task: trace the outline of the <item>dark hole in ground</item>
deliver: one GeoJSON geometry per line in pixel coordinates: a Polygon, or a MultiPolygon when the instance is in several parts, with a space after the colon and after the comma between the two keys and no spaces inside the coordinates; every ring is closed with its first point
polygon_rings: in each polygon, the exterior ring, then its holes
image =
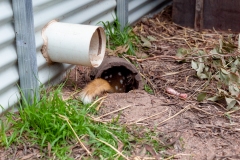
{"type": "Polygon", "coordinates": [[[114,66],[102,72],[101,77],[109,82],[111,86],[115,87],[116,91],[120,93],[123,92],[127,93],[128,92],[131,90],[136,89],[138,89],[139,85],[139,83],[135,78],[136,73],[134,73],[125,67],[123,66],[114,66]]]}

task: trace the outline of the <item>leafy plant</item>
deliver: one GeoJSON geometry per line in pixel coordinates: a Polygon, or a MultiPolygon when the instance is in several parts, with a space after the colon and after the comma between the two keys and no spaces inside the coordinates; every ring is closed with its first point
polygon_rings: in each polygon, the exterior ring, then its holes
{"type": "Polygon", "coordinates": [[[205,92],[200,92],[197,97],[197,101],[202,101],[206,98],[211,101],[216,101],[224,99],[227,105],[227,109],[229,110],[239,106],[240,102],[240,92],[239,88],[240,84],[240,71],[239,73],[240,65],[240,55],[235,53],[238,47],[234,43],[230,36],[226,38],[221,37],[219,41],[219,45],[217,45],[215,49],[211,50],[210,53],[207,53],[203,50],[197,50],[193,52],[194,53],[189,55],[190,51],[186,49],[179,49],[179,50],[176,56],[181,60],[186,60],[190,59],[192,68],[196,71],[196,75],[201,79],[205,79],[209,81],[206,83],[205,88],[210,84],[210,81],[214,82],[215,81],[217,85],[217,91],[214,96],[210,97],[209,98],[205,92]]]}
{"type": "MultiPolygon", "coordinates": [[[[71,159],[71,148],[77,144],[78,144],[83,148],[80,144],[81,141],[91,152],[91,156],[87,156],[84,158],[97,159],[123,159],[112,147],[117,148],[121,146],[123,155],[129,155],[133,145],[137,145],[145,142],[154,147],[154,149],[160,150],[162,147],[154,137],[157,136],[158,132],[149,130],[144,132],[144,134],[140,135],[136,139],[132,133],[138,126],[134,128],[130,126],[126,127],[118,123],[119,116],[108,123],[103,123],[92,118],[98,114],[94,106],[84,105],[78,99],[70,99],[66,101],[62,99],[61,90],[62,85],[60,87],[46,91],[44,88],[41,92],[41,97],[40,101],[34,101],[34,103],[30,105],[27,103],[20,104],[19,113],[13,113],[9,112],[6,114],[4,119],[0,118],[0,146],[4,146],[9,147],[13,144],[19,145],[24,144],[28,144],[40,146],[40,149],[44,154],[47,149],[54,158],[55,156],[59,159],[71,159]]],[[[41,157],[45,159],[52,159],[46,154],[41,157]]]]}
{"type": "Polygon", "coordinates": [[[132,32],[132,28],[128,25],[127,25],[122,29],[121,30],[121,25],[118,20],[118,18],[115,18],[112,24],[109,21],[105,22],[101,21],[100,23],[102,23],[105,29],[106,34],[109,40],[108,43],[109,49],[115,50],[117,49],[119,50],[122,49],[124,53],[125,52],[130,55],[135,55],[135,51],[136,49],[135,44],[139,41],[136,35],[132,32]]]}
{"type": "Polygon", "coordinates": [[[154,93],[152,89],[149,85],[145,84],[144,86],[144,90],[150,94],[153,94],[154,93]]]}
{"type": "Polygon", "coordinates": [[[64,101],[61,97],[61,88],[59,88],[49,93],[45,92],[39,102],[35,102],[31,105],[24,103],[19,110],[19,114],[7,113],[6,116],[6,123],[5,125],[1,119],[0,140],[0,145],[9,147],[13,143],[20,144],[28,142],[31,144],[36,144],[40,146],[42,150],[50,145],[51,147],[51,152],[61,160],[70,156],[69,148],[73,145],[72,142],[77,144],[76,135],[80,138],[83,143],[92,149],[92,156],[109,158],[113,159],[116,153],[112,148],[101,142],[101,140],[117,148],[119,139],[123,144],[123,153],[127,153],[130,147],[128,139],[129,135],[123,126],[121,126],[116,123],[109,123],[105,124],[100,122],[94,121],[88,114],[95,115],[97,111],[93,108],[88,108],[88,105],[82,105],[80,101],[71,99],[72,100],[64,101]]]}

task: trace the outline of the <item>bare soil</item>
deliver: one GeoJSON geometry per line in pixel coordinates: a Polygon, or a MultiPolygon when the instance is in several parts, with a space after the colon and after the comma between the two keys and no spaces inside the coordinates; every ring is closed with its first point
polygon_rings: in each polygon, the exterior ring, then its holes
{"type": "MultiPolygon", "coordinates": [[[[138,64],[138,70],[143,76],[145,83],[153,88],[154,96],[142,90],[134,90],[127,93],[118,93],[108,94],[107,98],[100,104],[99,115],[102,121],[108,121],[118,117],[121,124],[132,126],[133,125],[143,126],[143,128],[159,132],[159,136],[153,137],[160,143],[168,149],[158,153],[154,151],[152,147],[147,144],[137,147],[133,153],[133,157],[141,159],[147,159],[146,151],[150,152],[154,159],[159,159],[165,157],[184,160],[196,159],[197,160],[240,159],[240,112],[227,112],[226,105],[223,101],[218,103],[209,101],[197,102],[196,96],[202,88],[206,81],[199,79],[196,75],[196,71],[191,68],[191,63],[177,62],[176,53],[179,48],[197,48],[208,52],[214,48],[218,42],[220,35],[235,34],[229,31],[222,32],[211,30],[204,30],[201,32],[197,32],[192,29],[179,26],[171,21],[171,8],[166,8],[164,11],[151,18],[143,17],[138,23],[133,26],[133,30],[137,35],[150,38],[154,36],[150,49],[143,46],[139,46],[139,51],[136,56],[125,56],[134,62],[138,64]],[[166,92],[166,87],[170,87],[181,93],[185,93],[188,95],[187,99],[181,99],[166,92]]],[[[75,70],[75,74],[69,77],[78,77],[76,85],[80,87],[84,86],[89,80],[88,74],[90,69],[78,66],[75,70]]],[[[217,93],[216,85],[213,81],[206,89],[211,93],[217,93]]],[[[142,132],[131,130],[136,136],[142,132]]]]}
{"type": "MultiPolygon", "coordinates": [[[[192,29],[182,27],[175,24],[171,21],[171,9],[169,8],[151,18],[144,17],[137,23],[133,26],[133,30],[137,35],[145,37],[152,36],[155,40],[151,42],[151,48],[139,46],[139,53],[135,56],[127,56],[125,57],[138,64],[138,70],[143,76],[145,83],[153,88],[154,94],[150,94],[143,90],[134,90],[127,93],[115,93],[109,94],[99,106],[99,116],[101,121],[108,121],[118,117],[121,124],[128,126],[142,126],[143,130],[132,129],[135,127],[129,127],[129,131],[138,137],[146,130],[151,130],[160,134],[151,137],[157,140],[166,149],[157,153],[148,142],[140,146],[136,146],[134,151],[132,151],[132,159],[159,159],[163,158],[168,159],[191,160],[213,160],[240,159],[240,111],[231,112],[227,111],[225,103],[217,103],[208,101],[198,102],[196,96],[202,85],[206,82],[197,78],[195,70],[191,69],[191,63],[188,62],[184,63],[177,62],[175,56],[179,48],[192,48],[196,47],[208,51],[214,48],[219,34],[229,34],[232,32],[220,32],[217,34],[212,30],[205,30],[201,32],[196,32],[192,29]],[[170,87],[181,93],[185,93],[188,95],[187,99],[182,99],[166,92],[166,87],[170,87]]],[[[78,66],[68,75],[68,81],[63,91],[63,98],[78,97],[77,90],[84,87],[90,81],[89,74],[90,69],[86,67],[78,66]]],[[[0,159],[5,159],[6,155],[15,154],[18,159],[38,159],[39,151],[36,147],[25,144],[21,146],[13,146],[8,150],[0,149],[0,159]]],[[[215,84],[209,84],[209,90],[214,93],[216,91],[215,84]]]]}

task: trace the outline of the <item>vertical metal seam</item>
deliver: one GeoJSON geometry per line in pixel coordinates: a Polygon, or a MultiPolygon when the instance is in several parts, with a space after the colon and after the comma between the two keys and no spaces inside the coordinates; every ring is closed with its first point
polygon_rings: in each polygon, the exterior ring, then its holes
{"type": "Polygon", "coordinates": [[[119,22],[121,26],[121,29],[122,31],[127,24],[128,22],[128,0],[117,0],[117,12],[116,10],[117,14],[117,17],[119,22]]]}
{"type": "Polygon", "coordinates": [[[22,92],[25,99],[28,104],[32,104],[36,99],[35,98],[39,99],[39,94],[38,71],[36,53],[35,36],[33,15],[32,0],[13,0],[12,3],[13,6],[14,24],[16,39],[16,43],[18,62],[18,66],[20,81],[20,92],[22,92]]]}

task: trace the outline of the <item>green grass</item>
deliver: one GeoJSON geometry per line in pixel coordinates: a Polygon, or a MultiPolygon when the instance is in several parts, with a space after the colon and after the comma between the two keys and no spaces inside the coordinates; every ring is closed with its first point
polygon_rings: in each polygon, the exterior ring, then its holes
{"type": "Polygon", "coordinates": [[[144,90],[150,94],[154,94],[154,92],[152,88],[147,84],[144,85],[144,90]]]}
{"type": "MultiPolygon", "coordinates": [[[[42,153],[44,159],[50,159],[55,156],[59,159],[74,159],[71,155],[71,148],[77,144],[79,144],[78,137],[82,140],[79,140],[86,146],[93,156],[85,156],[86,159],[125,159],[109,146],[110,145],[117,149],[120,141],[123,145],[122,154],[126,156],[130,155],[135,145],[141,145],[148,144],[154,147],[156,151],[160,151],[162,147],[160,142],[156,140],[158,136],[158,132],[154,132],[146,129],[145,127],[129,126],[126,127],[118,123],[118,117],[107,123],[103,123],[92,119],[92,117],[98,117],[97,112],[94,107],[90,107],[89,105],[83,105],[81,101],[77,99],[71,99],[64,101],[61,94],[62,84],[60,87],[47,91],[45,90],[41,91],[41,98],[39,102],[35,101],[31,106],[23,100],[21,105],[20,103],[19,113],[13,113],[9,112],[5,114],[5,117],[0,119],[0,146],[10,147],[12,145],[19,145],[24,144],[37,145],[42,153]],[[51,145],[51,156],[48,158],[48,145],[51,145]],[[77,137],[75,136],[74,131],[77,135],[77,137]]],[[[88,153],[85,150],[84,153],[88,153]]]]}
{"type": "Polygon", "coordinates": [[[30,105],[26,103],[20,107],[19,114],[7,113],[6,116],[6,123],[5,125],[1,119],[0,144],[8,147],[14,143],[19,144],[28,142],[39,145],[42,149],[47,148],[48,144],[51,143],[52,153],[61,159],[68,159],[70,156],[69,148],[75,144],[68,143],[71,141],[78,142],[71,128],[72,127],[77,134],[79,138],[84,137],[81,141],[89,148],[90,148],[93,156],[113,159],[116,155],[116,152],[108,146],[97,139],[99,139],[110,144],[116,148],[118,144],[116,137],[124,144],[124,149],[123,154],[127,154],[131,147],[128,140],[129,135],[125,129],[125,128],[115,123],[108,123],[106,124],[92,120],[89,115],[95,115],[96,113],[95,108],[89,109],[87,105],[83,105],[80,101],[72,99],[65,102],[61,97],[61,87],[49,93],[46,92],[42,94],[41,100],[30,105]],[[65,117],[70,121],[69,125],[61,116],[65,117]]]}
{"type": "Polygon", "coordinates": [[[127,45],[129,48],[127,52],[127,54],[131,55],[135,55],[136,47],[137,49],[136,44],[139,43],[138,37],[132,32],[132,28],[128,25],[126,25],[121,31],[121,25],[118,20],[119,19],[115,18],[113,23],[108,22],[110,21],[104,22],[101,21],[100,23],[102,23],[105,29],[106,36],[109,38],[109,43],[110,49],[114,50],[118,47],[127,45]]]}

